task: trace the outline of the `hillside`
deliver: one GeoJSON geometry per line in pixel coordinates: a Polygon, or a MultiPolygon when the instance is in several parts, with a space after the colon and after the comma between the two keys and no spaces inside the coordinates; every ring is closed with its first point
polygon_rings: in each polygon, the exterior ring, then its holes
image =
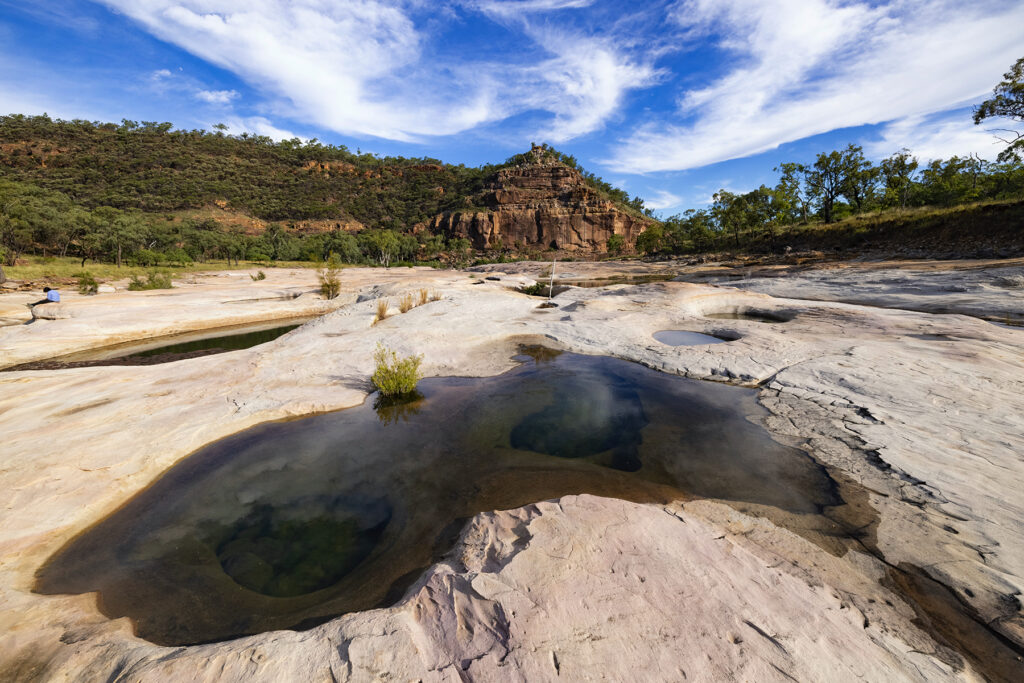
{"type": "Polygon", "coordinates": [[[608,237],[617,234],[630,244],[651,220],[640,201],[578,167],[575,159],[543,145],[499,163],[472,168],[429,158],[379,157],[309,140],[274,141],[265,137],[173,129],[168,123],[124,121],[120,124],[55,120],[45,116],[0,116],[0,247],[9,266],[23,253],[73,255],[81,258],[152,265],[214,259],[254,260],[325,259],[333,252],[348,262],[465,261],[474,248],[528,254],[552,248],[598,253],[605,251],[608,237]],[[451,223],[451,216],[492,211],[500,207],[506,225],[538,224],[542,213],[546,229],[490,231],[491,240],[451,223]],[[533,183],[528,204],[516,207],[494,198],[509,181],[509,173],[518,178],[558,175],[559,182],[533,183]]]}
{"type": "MultiPolygon", "coordinates": [[[[121,124],[54,120],[47,116],[0,116],[0,174],[11,179],[30,182],[48,190],[59,191],[87,209],[103,206],[164,214],[216,205],[261,221],[304,222],[322,221],[325,228],[342,226],[404,230],[444,212],[464,208],[469,197],[483,189],[485,179],[506,164],[475,167],[447,164],[432,158],[381,157],[351,152],[345,147],[295,139],[277,142],[265,137],[193,130],[173,130],[168,123],[126,121],[121,124]]],[[[586,173],[580,178],[597,188],[617,193],[613,199],[624,206],[630,198],[586,173]]],[[[506,163],[521,161],[522,154],[506,163]]]]}

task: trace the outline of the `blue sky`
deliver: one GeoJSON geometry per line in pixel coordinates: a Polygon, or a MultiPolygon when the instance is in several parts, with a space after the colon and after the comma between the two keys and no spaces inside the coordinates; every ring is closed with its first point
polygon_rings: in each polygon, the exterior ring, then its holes
{"type": "Polygon", "coordinates": [[[600,0],[464,0],[455,2],[352,0],[0,0],[0,113],[43,113],[66,119],[169,121],[180,128],[207,128],[222,121],[233,131],[318,139],[384,155],[430,156],[471,166],[501,160],[540,141],[576,156],[586,168],[645,200],[663,215],[701,206],[720,188],[740,191],[776,181],[772,168],[784,161],[810,162],[816,153],[857,142],[876,160],[906,146],[923,159],[977,153],[992,160],[1000,148],[986,128],[972,125],[970,114],[1024,50],[1024,3],[1019,1],[697,0],[607,2],[600,0]]]}

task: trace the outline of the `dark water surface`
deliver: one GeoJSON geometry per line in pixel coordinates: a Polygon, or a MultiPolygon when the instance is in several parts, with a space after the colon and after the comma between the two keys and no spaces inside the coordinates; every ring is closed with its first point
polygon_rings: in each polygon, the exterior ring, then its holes
{"type": "Polygon", "coordinates": [[[42,370],[111,365],[150,365],[250,348],[273,340],[297,328],[313,317],[292,318],[285,324],[280,320],[210,329],[175,335],[147,339],[82,351],[42,361],[36,361],[7,368],[3,371],[28,370],[42,370]]]}
{"type": "Polygon", "coordinates": [[[100,591],[100,609],[111,618],[130,616],[140,636],[158,644],[175,645],[217,640],[275,629],[308,627],[343,613],[392,603],[451,544],[465,520],[481,511],[512,508],[569,494],[588,493],[640,501],[710,497],[775,508],[785,515],[815,517],[828,507],[841,504],[835,482],[805,452],[775,442],[747,416],[763,415],[752,390],[684,379],[620,360],[533,349],[520,367],[494,378],[431,378],[420,383],[421,396],[414,402],[375,408],[372,400],[359,407],[292,421],[263,424],[209,446],[188,457],[109,517],[68,544],[38,572],[36,591],[49,594],[100,591]]]}

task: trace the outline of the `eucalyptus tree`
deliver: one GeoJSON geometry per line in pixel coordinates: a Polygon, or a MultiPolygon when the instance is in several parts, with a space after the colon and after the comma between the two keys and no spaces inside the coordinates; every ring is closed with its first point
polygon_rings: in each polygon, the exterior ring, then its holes
{"type": "Polygon", "coordinates": [[[855,205],[858,213],[862,211],[866,203],[870,203],[873,198],[879,175],[879,170],[864,156],[862,146],[849,144],[845,150],[840,153],[843,177],[841,194],[850,202],[855,205]]]}
{"type": "Polygon", "coordinates": [[[917,159],[911,155],[911,151],[905,148],[885,159],[880,162],[880,171],[884,188],[883,204],[888,207],[895,207],[906,208],[911,190],[914,184],[915,174],[919,164],[917,159]]]}
{"type": "MultiPolygon", "coordinates": [[[[987,119],[998,118],[1024,123],[1024,56],[1016,61],[1009,71],[1004,74],[1003,79],[993,90],[993,97],[985,101],[974,110],[973,119],[976,125],[987,119]]],[[[1008,145],[998,154],[998,161],[1005,162],[1024,159],[1024,131],[1011,129],[996,129],[997,137],[1008,145]]]]}
{"type": "Polygon", "coordinates": [[[809,198],[819,204],[822,217],[825,223],[831,223],[833,219],[833,213],[835,201],[843,191],[845,176],[844,164],[842,154],[837,151],[818,154],[813,166],[805,169],[804,179],[808,189],[809,198]]]}

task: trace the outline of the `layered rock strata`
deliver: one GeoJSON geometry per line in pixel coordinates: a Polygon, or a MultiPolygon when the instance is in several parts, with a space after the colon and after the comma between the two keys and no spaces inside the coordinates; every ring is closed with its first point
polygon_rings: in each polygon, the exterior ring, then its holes
{"type": "Polygon", "coordinates": [[[484,190],[473,201],[479,208],[439,215],[425,226],[429,231],[452,237],[467,237],[476,249],[519,246],[587,253],[602,253],[607,251],[607,241],[613,234],[622,236],[626,244],[631,244],[653,220],[623,211],[612,201],[603,197],[587,183],[578,171],[561,163],[543,160],[541,156],[532,163],[501,169],[487,183],[484,190]]]}

